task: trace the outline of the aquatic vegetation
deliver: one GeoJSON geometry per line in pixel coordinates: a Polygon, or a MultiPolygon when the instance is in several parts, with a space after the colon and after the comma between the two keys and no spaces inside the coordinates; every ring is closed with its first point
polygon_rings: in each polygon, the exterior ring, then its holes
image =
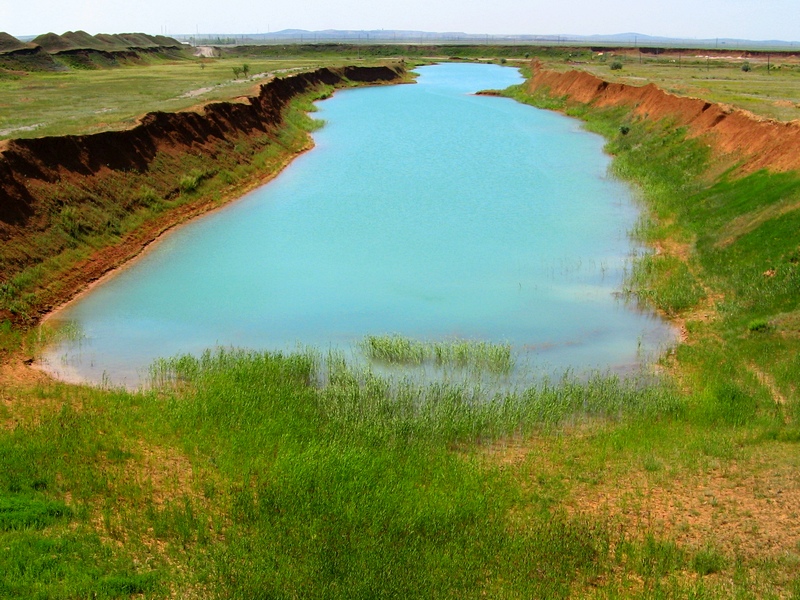
{"type": "Polygon", "coordinates": [[[511,344],[470,340],[418,341],[399,335],[367,336],[359,345],[368,358],[382,362],[406,365],[417,365],[427,362],[442,366],[451,366],[481,370],[497,373],[508,373],[514,368],[511,344]]]}

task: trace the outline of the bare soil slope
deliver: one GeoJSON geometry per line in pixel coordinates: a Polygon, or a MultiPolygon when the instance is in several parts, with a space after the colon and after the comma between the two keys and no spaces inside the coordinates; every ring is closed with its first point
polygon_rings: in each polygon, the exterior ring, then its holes
{"type": "Polygon", "coordinates": [[[746,173],[765,168],[776,172],[800,169],[800,122],[796,121],[786,123],[758,117],[748,112],[694,98],[673,95],[650,83],[640,87],[624,84],[607,82],[585,71],[574,70],[563,73],[544,69],[539,62],[534,62],[530,90],[534,92],[545,92],[554,97],[567,97],[568,101],[600,106],[626,106],[633,109],[634,114],[647,119],[656,120],[674,118],[677,126],[686,126],[693,137],[704,136],[716,151],[743,162],[742,172],[746,173]]]}

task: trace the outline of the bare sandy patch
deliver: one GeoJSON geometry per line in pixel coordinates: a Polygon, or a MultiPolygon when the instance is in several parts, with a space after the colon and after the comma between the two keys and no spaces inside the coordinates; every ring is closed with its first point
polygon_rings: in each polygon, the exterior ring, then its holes
{"type": "Polygon", "coordinates": [[[800,477],[796,458],[786,456],[786,448],[773,448],[755,459],[737,461],[701,473],[679,474],[673,478],[640,472],[625,478],[590,486],[577,483],[565,505],[570,512],[600,515],[624,523],[629,531],[651,531],[674,540],[681,545],[693,548],[700,548],[710,544],[729,556],[760,557],[796,552],[800,549],[800,477]]]}

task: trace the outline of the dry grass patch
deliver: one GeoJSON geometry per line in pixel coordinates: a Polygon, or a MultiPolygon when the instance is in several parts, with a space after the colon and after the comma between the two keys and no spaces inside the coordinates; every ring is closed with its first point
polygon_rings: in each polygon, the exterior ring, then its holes
{"type": "Polygon", "coordinates": [[[80,394],[74,394],[77,387],[67,389],[64,384],[55,381],[46,374],[18,359],[13,359],[6,362],[0,362],[0,422],[5,429],[13,430],[22,425],[35,425],[41,422],[42,417],[58,413],[66,403],[73,409],[81,410],[82,405],[80,394]]]}
{"type": "Polygon", "coordinates": [[[682,470],[672,473],[638,470],[591,485],[575,482],[564,506],[572,512],[588,513],[617,520],[632,532],[654,532],[687,547],[700,548],[710,543],[731,556],[743,556],[748,558],[771,557],[787,553],[797,553],[800,549],[800,462],[794,445],[773,444],[761,447],[751,458],[742,458],[697,472],[682,470]]]}

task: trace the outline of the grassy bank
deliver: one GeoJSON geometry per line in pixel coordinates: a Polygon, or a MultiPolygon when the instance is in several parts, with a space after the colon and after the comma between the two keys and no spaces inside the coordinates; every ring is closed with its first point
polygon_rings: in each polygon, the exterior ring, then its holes
{"type": "MultiPolygon", "coordinates": [[[[648,555],[661,550],[617,531],[607,523],[565,511],[557,505],[562,486],[546,477],[530,489],[494,457],[507,441],[535,435],[559,439],[557,432],[580,426],[588,429],[600,418],[628,426],[643,421],[654,423],[680,412],[681,400],[665,386],[637,389],[635,383],[608,379],[543,385],[517,396],[494,398],[461,387],[394,384],[329,358],[324,389],[310,385],[317,378],[315,357],[224,353],[167,361],[158,370],[161,386],[144,394],[110,392],[52,384],[41,390],[29,413],[15,411],[15,427],[0,436],[3,562],[0,594],[58,598],[81,596],[114,597],[131,595],[195,597],[441,597],[460,596],[565,597],[574,589],[589,589],[594,580],[612,576],[622,557],[632,557],[631,574],[650,572],[648,555]],[[77,566],[74,560],[96,555],[91,567],[77,566]]],[[[675,565],[691,569],[692,552],[673,550],[675,565]]]]}
{"type": "MultiPolygon", "coordinates": [[[[348,367],[341,358],[314,356],[227,352],[166,360],[153,369],[158,385],[147,392],[105,391],[50,382],[28,388],[3,387],[5,428],[0,437],[0,539],[5,547],[0,592],[5,597],[213,597],[549,597],[763,597],[796,589],[797,548],[771,554],[764,548],[733,545],[732,539],[679,522],[661,522],[648,514],[648,495],[663,488],[687,503],[707,489],[685,490],[696,480],[737,465],[755,464],[765,448],[774,456],[769,469],[794,467],[796,457],[776,452],[794,444],[775,442],[767,433],[782,427],[783,420],[724,405],[711,397],[686,395],[664,381],[597,376],[585,382],[566,378],[504,395],[462,385],[409,383],[348,367]],[[597,504],[595,494],[610,498],[621,492],[624,506],[597,504]]],[[[709,508],[729,518],[733,508],[722,499],[709,508]]],[[[798,487],[786,484],[783,491],[793,499],[798,487]]]]}
{"type": "MultiPolygon", "coordinates": [[[[530,95],[521,87],[506,92],[520,101],[568,112],[608,138],[616,173],[638,185],[647,214],[635,233],[660,250],[635,264],[627,289],[683,325],[687,339],[662,361],[662,372],[624,381],[599,374],[583,382],[568,378],[501,393],[467,385],[417,384],[349,367],[342,358],[233,352],[166,360],[154,369],[157,385],[145,393],[94,389],[39,379],[32,383],[9,377],[0,382],[0,505],[0,597],[307,598],[399,597],[790,598],[800,595],[800,473],[797,375],[800,371],[800,241],[800,178],[796,173],[737,176],[733,165],[720,164],[704,144],[669,124],[637,121],[624,111],[569,105],[564,99],[530,95]]],[[[503,345],[421,343],[392,336],[365,339],[366,354],[389,363],[442,362],[501,372],[515,360],[503,345]]],[[[5,338],[19,340],[23,334],[5,326],[5,338]]]]}
{"type": "Polygon", "coordinates": [[[735,164],[720,163],[701,139],[687,139],[686,131],[667,121],[655,123],[632,117],[625,109],[599,109],[542,94],[530,95],[523,85],[506,92],[511,96],[534,105],[559,110],[583,120],[588,128],[608,138],[607,150],[614,155],[613,173],[636,184],[648,212],[634,234],[659,250],[637,262],[628,280],[628,290],[685,325],[689,341],[679,347],[676,357],[677,371],[687,378],[692,372],[694,389],[707,388],[722,379],[749,397],[764,397],[763,410],[784,412],[787,419],[792,419],[797,396],[797,323],[800,298],[800,242],[796,234],[800,221],[800,176],[795,172],[776,174],[762,171],[745,176],[739,175],[735,164]]]}

